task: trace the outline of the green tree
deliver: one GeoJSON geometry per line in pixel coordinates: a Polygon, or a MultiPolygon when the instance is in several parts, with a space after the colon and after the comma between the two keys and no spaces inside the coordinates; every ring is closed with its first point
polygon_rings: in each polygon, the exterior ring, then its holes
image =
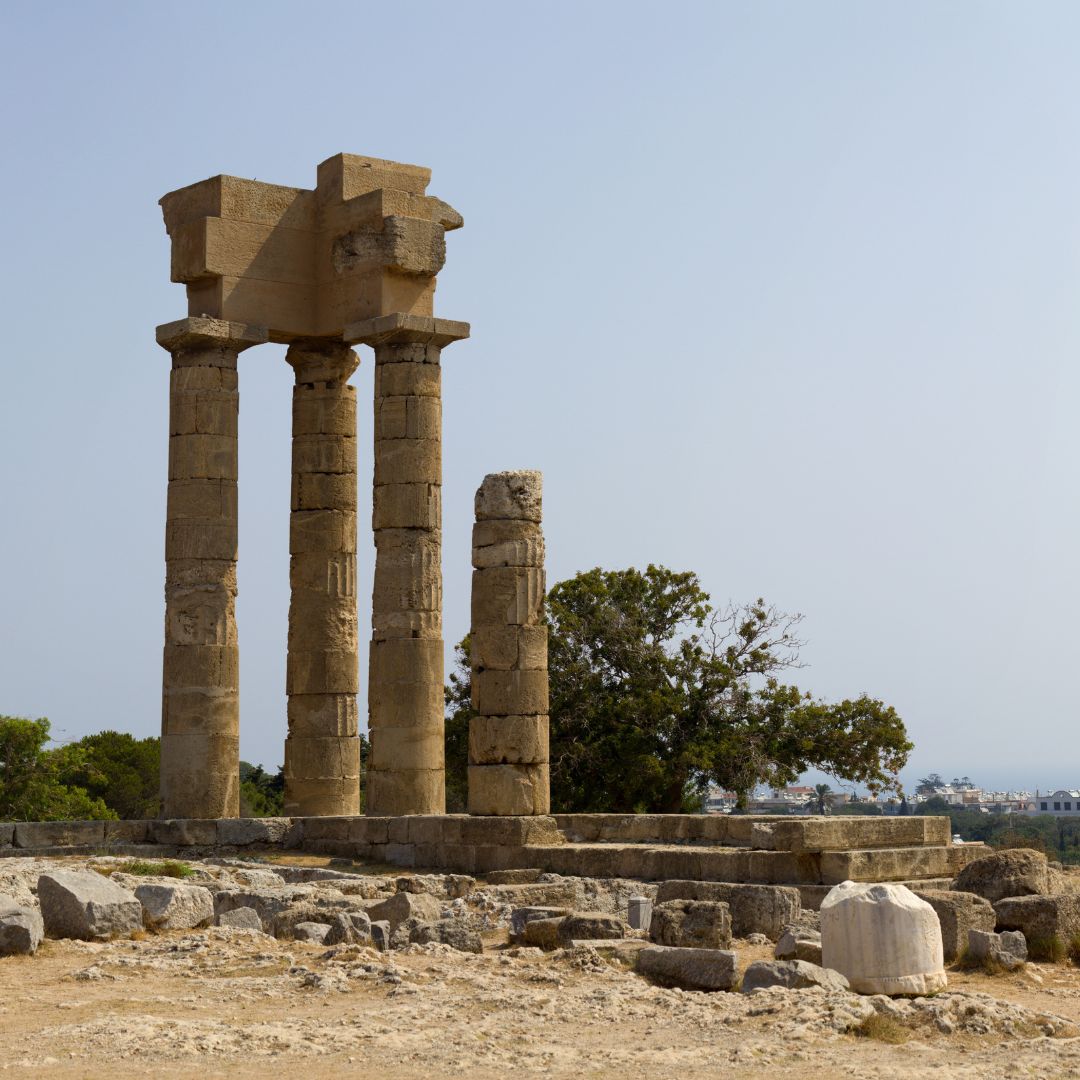
{"type": "Polygon", "coordinates": [[[45,717],[35,720],[0,715],[0,820],[43,820],[104,819],[117,817],[100,798],[92,797],[82,787],[65,785],[59,777],[52,755],[46,748],[50,735],[50,723],[45,717]]]}
{"type": "Polygon", "coordinates": [[[282,816],[284,804],[284,773],[282,768],[274,774],[267,773],[261,765],[253,765],[244,761],[240,761],[240,814],[245,817],[269,817],[282,816]]]}
{"type": "Polygon", "coordinates": [[[156,737],[138,739],[129,734],[109,730],[87,736],[49,752],[58,778],[65,786],[83,788],[91,797],[99,799],[121,819],[139,819],[156,817],[159,806],[160,739],[156,737]]]}
{"type": "Polygon", "coordinates": [[[919,780],[916,786],[916,793],[920,794],[931,795],[935,792],[947,786],[942,776],[936,773],[931,773],[930,775],[919,780]]]}
{"type": "Polygon", "coordinates": [[[823,783],[815,784],[814,790],[814,794],[811,801],[815,804],[816,813],[823,815],[828,814],[830,806],[829,796],[833,794],[831,787],[827,784],[823,783]]]}
{"type": "MultiPolygon", "coordinates": [[[[812,767],[867,786],[873,793],[897,787],[896,776],[912,746],[894,709],[866,696],[830,704],[779,680],[780,672],[798,665],[797,616],[788,616],[761,602],[715,612],[695,575],[650,565],[644,572],[591,570],[553,587],[547,599],[551,701],[551,769],[553,804],[563,811],[678,812],[698,805],[710,782],[737,793],[742,806],[756,784],[784,787],[812,767]]],[[[458,648],[458,664],[447,689],[449,766],[460,787],[467,746],[470,684],[467,638],[458,648]]]]}

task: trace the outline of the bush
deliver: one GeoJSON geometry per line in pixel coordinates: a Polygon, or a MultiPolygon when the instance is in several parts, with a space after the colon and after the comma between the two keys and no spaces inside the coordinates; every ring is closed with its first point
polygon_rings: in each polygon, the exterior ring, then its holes
{"type": "Polygon", "coordinates": [[[909,1040],[912,1035],[911,1029],[893,1017],[874,1012],[851,1031],[857,1037],[867,1038],[889,1044],[900,1044],[909,1040]]]}
{"type": "Polygon", "coordinates": [[[1069,953],[1065,943],[1057,934],[1043,937],[1032,937],[1027,940],[1029,958],[1034,961],[1061,963],[1069,953]]]}

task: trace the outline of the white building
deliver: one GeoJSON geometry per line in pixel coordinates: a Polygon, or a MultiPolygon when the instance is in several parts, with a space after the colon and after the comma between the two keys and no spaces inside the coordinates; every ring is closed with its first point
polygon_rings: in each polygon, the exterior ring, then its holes
{"type": "Polygon", "coordinates": [[[1056,816],[1080,816],[1080,790],[1063,790],[1056,790],[1051,794],[1037,794],[1033,801],[1031,813],[1040,814],[1048,814],[1056,816]]]}

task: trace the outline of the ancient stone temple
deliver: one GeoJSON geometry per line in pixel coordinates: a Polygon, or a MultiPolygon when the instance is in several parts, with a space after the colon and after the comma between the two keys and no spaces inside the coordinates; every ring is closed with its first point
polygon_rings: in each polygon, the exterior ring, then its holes
{"type": "Polygon", "coordinates": [[[187,285],[188,317],[158,328],[158,342],[172,354],[161,784],[164,817],[221,818],[238,814],[239,654],[236,627],[238,354],[265,341],[288,344],[287,361],[295,372],[290,537],[291,556],[287,678],[286,809],[292,815],[354,815],[359,806],[357,614],[355,580],[358,505],[355,389],[346,383],[359,361],[351,346],[368,343],[376,353],[374,504],[376,571],[369,690],[372,753],[367,810],[379,814],[435,813],[443,810],[443,742],[441,588],[441,348],[468,335],[468,325],[433,317],[434,280],[445,259],[445,233],[463,222],[449,205],[426,194],[428,169],[342,153],[320,164],[313,191],[220,175],[171,193],[160,200],[172,246],[172,279],[187,285]]]}

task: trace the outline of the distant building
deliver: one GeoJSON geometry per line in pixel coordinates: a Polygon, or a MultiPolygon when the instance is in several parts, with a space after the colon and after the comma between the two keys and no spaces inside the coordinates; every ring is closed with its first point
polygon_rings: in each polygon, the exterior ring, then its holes
{"type": "Polygon", "coordinates": [[[1032,809],[1028,812],[1038,814],[1048,814],[1061,817],[1080,816],[1080,790],[1071,789],[1067,790],[1061,789],[1049,794],[1037,794],[1032,804],[1032,809]]]}

